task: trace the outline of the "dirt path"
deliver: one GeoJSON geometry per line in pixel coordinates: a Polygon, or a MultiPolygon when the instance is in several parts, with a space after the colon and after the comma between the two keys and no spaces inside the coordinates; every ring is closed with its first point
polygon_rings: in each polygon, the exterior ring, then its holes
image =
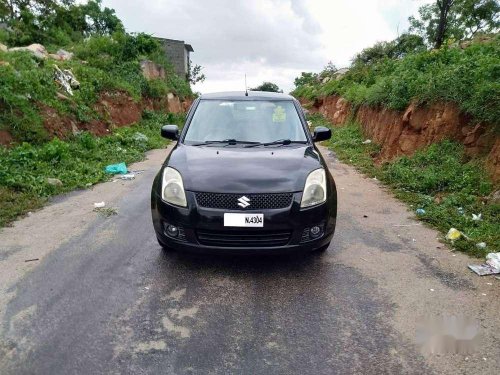
{"type": "Polygon", "coordinates": [[[327,254],[292,257],[239,259],[228,257],[204,257],[160,252],[150,223],[149,196],[151,182],[166,154],[165,149],[149,152],[147,160],[130,167],[145,170],[133,181],[103,183],[90,190],[70,194],[0,232],[0,374],[34,373],[44,374],[91,373],[343,373],[406,373],[493,374],[500,366],[500,281],[490,277],[480,278],[469,272],[466,266],[473,260],[462,254],[454,254],[437,240],[438,234],[414,221],[411,213],[376,181],[363,177],[350,167],[326,157],[338,185],[339,209],[337,232],[327,254]],[[484,336],[476,353],[469,355],[422,355],[414,341],[418,318],[443,314],[467,316],[477,320],[484,336]],[[106,217],[93,212],[93,203],[101,201],[116,208],[118,215],[106,217]]]}

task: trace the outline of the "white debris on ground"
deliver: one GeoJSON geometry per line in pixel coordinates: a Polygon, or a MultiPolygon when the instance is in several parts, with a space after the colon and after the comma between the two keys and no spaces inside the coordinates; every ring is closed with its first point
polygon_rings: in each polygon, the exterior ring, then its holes
{"type": "Polygon", "coordinates": [[[55,71],[54,75],[54,79],[69,95],[73,96],[73,89],[78,89],[81,85],[74,75],[71,70],[67,69],[62,70],[56,65],[54,65],[55,71]]]}
{"type": "Polygon", "coordinates": [[[500,252],[496,253],[491,253],[487,254],[486,259],[486,263],[478,265],[469,265],[468,267],[473,271],[480,276],[495,274],[500,274],[500,252]]]}

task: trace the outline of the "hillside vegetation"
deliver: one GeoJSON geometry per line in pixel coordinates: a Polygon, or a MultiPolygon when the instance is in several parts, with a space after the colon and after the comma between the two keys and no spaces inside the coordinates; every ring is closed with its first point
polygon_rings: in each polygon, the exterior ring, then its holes
{"type": "Polygon", "coordinates": [[[462,111],[471,115],[477,120],[500,126],[500,35],[471,42],[461,46],[445,46],[438,50],[417,50],[417,52],[407,53],[398,58],[392,58],[383,54],[380,58],[364,61],[360,58],[356,59],[348,72],[340,77],[330,76],[323,73],[321,80],[316,77],[304,82],[298,81],[298,87],[291,93],[297,97],[313,100],[319,97],[338,94],[356,106],[365,105],[375,106],[380,105],[390,109],[403,110],[413,101],[420,104],[442,101],[456,102],[462,111]]]}
{"type": "MultiPolygon", "coordinates": [[[[379,146],[373,143],[363,144],[364,138],[359,123],[349,122],[341,127],[332,127],[332,137],[328,145],[339,159],[354,166],[364,173],[379,180],[390,187],[396,196],[408,204],[413,213],[418,209],[424,210],[419,214],[415,214],[416,218],[439,230],[444,237],[450,228],[456,228],[466,235],[450,244],[455,249],[480,257],[500,248],[500,204],[491,198],[493,186],[479,160],[467,158],[462,145],[449,141],[443,141],[417,151],[414,155],[401,157],[392,162],[376,165],[372,157],[378,152],[379,146]],[[481,214],[480,220],[473,220],[473,215],[481,214]],[[485,243],[486,247],[478,247],[477,243],[485,243]]],[[[319,114],[310,115],[310,119],[316,125],[329,126],[329,122],[319,114]]]]}
{"type": "MultiPolygon", "coordinates": [[[[316,125],[330,126],[333,133],[329,146],[341,160],[354,166],[392,188],[396,196],[407,203],[418,219],[440,230],[444,238],[450,228],[455,228],[462,232],[461,238],[449,244],[454,248],[478,256],[497,251],[500,245],[500,210],[498,186],[493,183],[486,170],[484,153],[471,156],[463,144],[451,140],[441,140],[433,144],[420,143],[423,147],[406,148],[406,156],[381,158],[383,149],[392,143],[377,145],[362,132],[368,126],[358,115],[369,106],[371,113],[386,113],[385,109],[400,111],[401,117],[410,104],[414,104],[424,111],[436,103],[455,103],[472,129],[478,125],[487,129],[483,134],[490,138],[482,141],[484,146],[496,144],[500,131],[500,66],[499,3],[495,0],[438,0],[420,7],[418,17],[409,17],[410,29],[391,41],[378,42],[355,55],[348,69],[338,69],[330,62],[320,73],[304,72],[295,79],[295,90],[291,93],[307,105],[320,105],[327,96],[342,96],[349,104],[349,114],[341,120],[330,115],[338,126],[331,126],[328,119],[313,113],[309,119],[316,125]]],[[[402,140],[404,131],[388,123],[380,123],[378,127],[386,127],[386,135],[395,144],[402,140]]],[[[415,146],[429,124],[420,123],[421,128],[404,128],[413,138],[415,146]]],[[[453,124],[461,135],[465,134],[459,124],[453,124]]],[[[440,129],[435,126],[432,131],[439,133],[440,129]]],[[[341,108],[336,101],[335,110],[341,108]]]]}
{"type": "MultiPolygon", "coordinates": [[[[176,75],[161,46],[153,37],[142,33],[128,34],[112,9],[102,7],[100,1],[89,1],[84,4],[75,1],[37,0],[30,1],[11,0],[0,5],[0,22],[7,24],[7,29],[0,29],[0,43],[5,45],[0,51],[0,130],[12,135],[14,142],[7,148],[0,146],[0,227],[14,220],[17,216],[41,206],[51,196],[79,188],[86,188],[109,178],[103,171],[107,164],[122,162],[128,163],[142,159],[145,151],[166,146],[167,142],[160,137],[160,126],[166,123],[183,124],[184,116],[144,110],[137,123],[131,127],[117,128],[103,111],[96,110],[96,106],[104,98],[119,94],[138,103],[149,103],[165,99],[167,93],[174,93],[182,99],[193,97],[189,83],[176,75]],[[46,128],[47,115],[60,119],[69,119],[79,128],[60,139],[54,137],[46,128]],[[55,54],[61,48],[73,55],[65,59],[41,56],[28,51],[13,51],[6,48],[25,46],[33,43],[42,43],[49,53],[55,54]],[[58,69],[71,71],[79,83],[78,87],[69,92],[56,82],[55,75],[58,69]],[[148,80],[143,75],[140,64],[142,60],[152,61],[166,72],[165,77],[148,80]],[[88,132],[79,130],[94,122],[106,124],[110,131],[106,137],[97,137],[88,132]]],[[[138,108],[149,107],[138,104],[138,108]]]]}

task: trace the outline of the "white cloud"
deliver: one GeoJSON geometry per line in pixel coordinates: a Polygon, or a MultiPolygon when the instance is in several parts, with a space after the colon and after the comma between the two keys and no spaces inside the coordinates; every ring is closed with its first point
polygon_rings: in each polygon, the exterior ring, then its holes
{"type": "Polygon", "coordinates": [[[407,27],[406,20],[425,0],[332,0],[328,1],[314,0],[257,0],[251,1],[217,0],[196,1],[192,0],[126,0],[104,0],[103,5],[114,8],[128,31],[141,31],[164,37],[183,40],[192,45],[195,51],[191,56],[194,63],[202,65],[207,78],[205,82],[196,86],[195,90],[205,92],[243,89],[244,85],[244,74],[247,74],[249,88],[265,81],[275,82],[287,92],[293,89],[293,79],[303,71],[319,71],[330,60],[339,67],[346,66],[355,53],[377,41],[392,39],[397,36],[398,28],[400,33],[407,27]]]}

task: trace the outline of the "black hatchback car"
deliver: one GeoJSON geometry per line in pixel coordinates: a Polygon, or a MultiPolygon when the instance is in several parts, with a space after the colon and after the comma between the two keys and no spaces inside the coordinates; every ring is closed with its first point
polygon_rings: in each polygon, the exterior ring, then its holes
{"type": "Polygon", "coordinates": [[[151,202],[153,225],[161,247],[185,251],[239,253],[274,253],[300,251],[326,250],[331,240],[336,226],[337,196],[335,183],[314,143],[331,138],[331,130],[319,126],[310,134],[303,110],[298,101],[288,95],[263,92],[230,92],[202,95],[191,106],[182,133],[175,124],[162,126],[162,136],[178,141],[155,178],[152,189],[151,202]]]}

